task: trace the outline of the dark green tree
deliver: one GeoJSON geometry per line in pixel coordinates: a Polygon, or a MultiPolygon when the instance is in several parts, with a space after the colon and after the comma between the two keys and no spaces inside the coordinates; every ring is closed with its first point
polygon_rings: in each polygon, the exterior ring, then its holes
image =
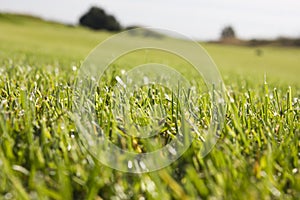
{"type": "Polygon", "coordinates": [[[113,15],[109,15],[101,8],[96,7],[92,7],[89,11],[82,16],[79,20],[80,25],[96,30],[100,30],[117,31],[121,30],[121,28],[120,24],[113,15]]]}
{"type": "Polygon", "coordinates": [[[221,33],[221,39],[235,38],[236,37],[234,29],[230,26],[226,26],[225,29],[224,27],[221,33]]]}

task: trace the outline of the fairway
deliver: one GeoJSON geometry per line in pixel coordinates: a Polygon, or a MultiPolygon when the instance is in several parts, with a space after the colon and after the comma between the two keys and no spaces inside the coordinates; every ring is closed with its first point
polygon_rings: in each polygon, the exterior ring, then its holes
{"type": "MultiPolygon", "coordinates": [[[[0,15],[0,199],[222,199],[300,199],[300,48],[294,48],[269,46],[253,47],[224,45],[199,42],[210,55],[218,67],[226,85],[228,98],[224,126],[217,144],[208,155],[203,158],[199,155],[202,144],[200,137],[195,139],[188,150],[178,160],[167,167],[154,172],[139,174],[124,173],[110,168],[97,161],[81,144],[79,133],[70,113],[74,106],[72,88],[81,65],[88,54],[101,42],[110,37],[113,33],[92,31],[81,27],[74,27],[41,20],[33,17],[5,14],[0,15]]],[[[97,94],[102,101],[97,102],[100,124],[103,123],[112,141],[136,152],[141,152],[147,149],[142,140],[130,137],[116,125],[118,120],[111,117],[111,107],[114,94],[110,89],[122,72],[116,70],[108,74],[97,94]],[[119,134],[127,139],[121,140],[119,134]]],[[[164,125],[159,141],[170,141],[175,134],[180,116],[173,113],[174,101],[160,100],[164,96],[172,95],[162,88],[154,88],[153,96],[146,90],[141,90],[141,100],[154,99],[158,101],[165,107],[168,118],[164,125]]],[[[197,126],[206,128],[210,119],[210,97],[199,92],[197,99],[197,126]]],[[[145,57],[138,54],[119,60],[114,64],[125,68],[145,62],[145,57]]],[[[172,62],[167,63],[179,68],[186,65],[170,55],[159,53],[172,62]]],[[[137,124],[147,123],[152,115],[143,117],[136,117],[137,124]]],[[[155,54],[147,55],[151,62],[158,62],[163,59],[155,54]]],[[[193,72],[182,71],[192,76],[193,72]]]]}

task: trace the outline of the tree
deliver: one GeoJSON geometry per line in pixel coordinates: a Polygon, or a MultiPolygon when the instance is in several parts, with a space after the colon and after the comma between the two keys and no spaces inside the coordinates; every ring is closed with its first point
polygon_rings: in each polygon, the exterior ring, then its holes
{"type": "Polygon", "coordinates": [[[121,30],[121,28],[120,24],[116,19],[114,16],[106,14],[106,12],[101,8],[96,7],[92,7],[89,11],[82,16],[79,20],[80,25],[96,30],[100,30],[117,31],[121,30]]]}
{"type": "Polygon", "coordinates": [[[235,38],[235,36],[236,38],[235,33],[234,29],[230,26],[227,26],[222,30],[221,35],[221,39],[235,38]]]}

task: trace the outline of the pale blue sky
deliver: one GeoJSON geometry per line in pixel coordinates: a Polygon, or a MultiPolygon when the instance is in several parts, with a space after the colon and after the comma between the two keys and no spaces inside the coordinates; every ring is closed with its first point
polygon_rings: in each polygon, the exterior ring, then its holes
{"type": "Polygon", "coordinates": [[[37,0],[0,0],[0,12],[16,12],[27,13],[40,16],[46,19],[60,21],[68,23],[77,23],[79,17],[88,10],[91,5],[103,7],[107,12],[113,14],[124,26],[133,25],[142,25],[170,29],[181,33],[196,39],[217,39],[220,34],[220,30],[226,25],[232,25],[235,29],[239,37],[246,38],[251,38],[255,37],[264,38],[273,38],[280,35],[300,37],[300,0],[97,0],[53,0],[49,1],[37,0]]]}

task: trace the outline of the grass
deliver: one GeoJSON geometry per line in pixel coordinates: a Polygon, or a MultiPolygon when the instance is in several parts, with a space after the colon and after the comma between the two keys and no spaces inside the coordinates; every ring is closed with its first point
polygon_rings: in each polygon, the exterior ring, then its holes
{"type": "MultiPolygon", "coordinates": [[[[299,199],[300,195],[300,140],[300,119],[299,61],[300,49],[261,47],[263,55],[259,57],[255,54],[256,48],[211,45],[213,44],[203,44],[219,66],[226,84],[229,98],[224,125],[219,141],[213,150],[204,158],[200,157],[201,140],[196,139],[182,157],[170,166],[155,172],[136,175],[117,171],[103,165],[95,160],[81,145],[76,127],[69,114],[73,106],[72,97],[72,89],[77,73],[80,64],[89,51],[101,41],[111,34],[103,32],[93,32],[82,28],[70,27],[21,16],[2,14],[0,18],[0,146],[0,199],[7,199],[299,199]]],[[[130,138],[124,143],[135,151],[143,151],[143,143],[130,138]]],[[[165,139],[173,133],[174,121],[170,120],[165,125],[165,131],[160,138],[165,139]]],[[[209,116],[201,110],[197,113],[199,120],[199,126],[204,126],[209,120],[209,116]]],[[[105,127],[111,130],[113,140],[120,131],[115,125],[115,119],[110,119],[110,125],[105,127]]],[[[109,115],[112,115],[107,106],[99,104],[99,110],[107,123],[109,115]]],[[[116,82],[115,78],[119,71],[108,74],[108,80],[104,84],[109,87],[116,82]]],[[[209,98],[205,97],[196,105],[204,110],[209,108],[209,98]]],[[[140,61],[133,58],[118,63],[124,65],[140,61]]],[[[109,98],[112,94],[101,90],[98,94],[103,98],[109,98]]],[[[143,99],[147,99],[147,93],[141,93],[143,99]]],[[[160,94],[154,98],[161,99],[160,94]]],[[[142,123],[141,118],[135,118],[142,123]]]]}

